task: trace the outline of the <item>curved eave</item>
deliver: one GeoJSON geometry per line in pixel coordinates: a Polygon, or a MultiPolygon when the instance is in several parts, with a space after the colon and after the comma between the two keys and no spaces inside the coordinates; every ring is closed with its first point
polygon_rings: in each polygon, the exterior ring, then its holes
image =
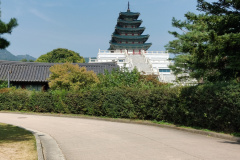
{"type": "Polygon", "coordinates": [[[112,42],[110,42],[110,48],[113,49],[142,49],[146,50],[150,48],[152,44],[152,43],[137,44],[120,44],[112,42]]]}
{"type": "Polygon", "coordinates": [[[142,20],[139,20],[127,21],[119,19],[118,18],[117,24],[119,25],[123,24],[121,25],[127,25],[127,24],[131,25],[134,24],[140,26],[142,22],[142,20]]]}
{"type": "Polygon", "coordinates": [[[113,43],[122,42],[129,42],[129,44],[132,42],[140,42],[145,43],[148,39],[149,38],[137,39],[124,39],[112,38],[112,40],[110,40],[110,44],[112,41],[113,43]]]}
{"type": "Polygon", "coordinates": [[[116,31],[121,32],[128,32],[139,33],[143,33],[145,29],[145,27],[131,28],[125,28],[117,26],[115,28],[116,31]]]}
{"type": "Polygon", "coordinates": [[[34,80],[30,79],[25,80],[27,79],[12,79],[11,82],[34,82],[39,83],[37,82],[41,83],[45,83],[43,82],[48,83],[49,81],[48,80],[44,80],[32,79],[34,80]]]}
{"type": "Polygon", "coordinates": [[[145,35],[135,36],[130,36],[118,35],[114,34],[113,33],[112,38],[122,39],[129,40],[139,40],[148,39],[149,37],[149,35],[145,35]]]}
{"type": "Polygon", "coordinates": [[[119,15],[119,19],[130,18],[137,19],[140,15],[140,13],[138,12],[120,12],[119,15]]]}
{"type": "Polygon", "coordinates": [[[119,15],[126,15],[129,16],[127,15],[137,16],[135,15],[139,16],[141,14],[138,12],[120,12],[119,15]]]}

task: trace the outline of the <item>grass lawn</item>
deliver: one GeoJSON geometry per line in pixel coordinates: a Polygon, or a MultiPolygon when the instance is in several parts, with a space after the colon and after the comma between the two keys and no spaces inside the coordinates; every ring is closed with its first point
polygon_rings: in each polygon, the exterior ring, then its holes
{"type": "Polygon", "coordinates": [[[4,124],[0,123],[0,160],[37,160],[37,154],[36,143],[34,135],[30,132],[18,127],[6,124],[4,124]]]}

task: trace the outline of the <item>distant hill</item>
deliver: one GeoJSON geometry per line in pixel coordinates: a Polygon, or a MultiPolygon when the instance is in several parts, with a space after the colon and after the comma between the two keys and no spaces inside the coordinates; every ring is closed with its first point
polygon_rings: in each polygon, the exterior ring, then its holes
{"type": "Polygon", "coordinates": [[[25,55],[18,55],[16,56],[19,60],[26,59],[29,61],[30,60],[34,60],[35,61],[37,59],[27,54],[25,55]]]}
{"type": "Polygon", "coordinates": [[[5,49],[0,49],[0,60],[16,61],[21,61],[22,59],[33,60],[35,61],[37,59],[31,56],[26,54],[27,55],[18,55],[16,56],[11,53],[5,49]]]}
{"type": "Polygon", "coordinates": [[[14,55],[8,51],[4,49],[0,49],[0,60],[5,60],[14,61],[18,61],[18,58],[14,55]]]}

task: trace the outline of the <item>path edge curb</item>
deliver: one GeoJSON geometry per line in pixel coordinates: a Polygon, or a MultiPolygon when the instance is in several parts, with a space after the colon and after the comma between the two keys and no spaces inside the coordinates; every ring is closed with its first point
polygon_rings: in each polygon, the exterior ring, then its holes
{"type": "MultiPolygon", "coordinates": [[[[38,160],[45,160],[43,152],[43,149],[40,137],[39,137],[37,132],[39,132],[28,128],[25,128],[21,126],[17,126],[17,127],[21,128],[30,132],[34,135],[36,142],[37,152],[38,156],[38,160]]],[[[13,125],[15,126],[17,125],[13,125]]]]}
{"type": "Polygon", "coordinates": [[[25,128],[20,126],[16,126],[22,128],[30,132],[34,135],[36,140],[36,144],[38,156],[38,160],[66,160],[65,156],[63,155],[62,151],[54,138],[53,138],[49,135],[45,133],[35,130],[29,128],[25,128]],[[44,136],[48,139],[46,140],[44,140],[39,137],[44,136]],[[49,147],[49,145],[47,143],[51,144],[53,146],[49,147]],[[49,149],[51,151],[48,153],[49,149]],[[54,154],[55,156],[51,155],[54,154]]]}
{"type": "Polygon", "coordinates": [[[35,137],[36,141],[37,150],[38,154],[38,160],[45,160],[43,153],[43,150],[41,141],[39,137],[36,133],[31,131],[35,137]]]}

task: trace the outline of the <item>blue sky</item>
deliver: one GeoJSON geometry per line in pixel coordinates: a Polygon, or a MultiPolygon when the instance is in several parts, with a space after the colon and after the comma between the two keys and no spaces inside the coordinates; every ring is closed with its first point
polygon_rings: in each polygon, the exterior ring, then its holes
{"type": "MultiPolygon", "coordinates": [[[[23,55],[28,54],[37,58],[41,55],[51,51],[57,48],[66,48],[74,51],[85,57],[92,57],[97,56],[98,49],[105,50],[109,49],[109,43],[120,11],[126,11],[128,0],[1,0],[1,18],[4,22],[8,22],[12,17],[17,18],[19,26],[14,29],[11,35],[4,35],[12,44],[6,49],[15,55],[23,55]]],[[[130,9],[134,12],[140,12],[141,14],[139,18],[143,20],[142,26],[146,27],[144,34],[150,34],[150,38],[147,42],[152,43],[151,51],[160,51],[165,50],[164,45],[166,45],[169,41],[175,39],[167,32],[169,31],[178,30],[172,27],[171,23],[172,17],[177,17],[175,18],[184,20],[184,14],[190,11],[196,13],[198,13],[196,9],[197,0],[130,0],[130,9]]],[[[208,0],[208,2],[217,1],[215,0],[208,0]]]]}

